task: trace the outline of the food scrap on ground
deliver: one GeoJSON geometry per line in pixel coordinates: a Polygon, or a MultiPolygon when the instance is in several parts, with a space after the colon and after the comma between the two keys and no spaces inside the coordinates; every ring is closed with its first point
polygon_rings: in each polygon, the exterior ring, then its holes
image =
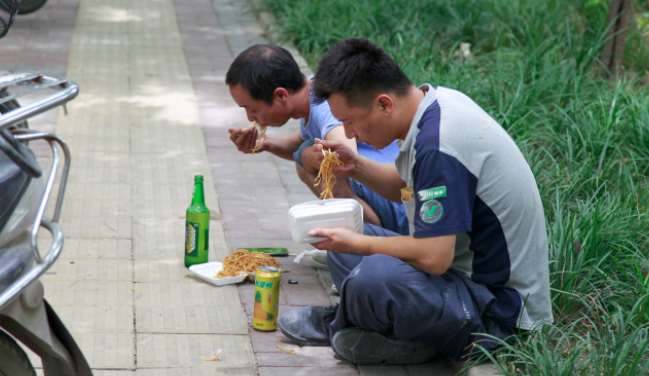
{"type": "Polygon", "coordinates": [[[201,359],[204,361],[218,361],[222,360],[222,355],[223,349],[220,349],[216,351],[216,353],[208,357],[201,359]]]}
{"type": "Polygon", "coordinates": [[[279,345],[279,344],[275,346],[283,351],[286,355],[287,354],[295,355],[295,351],[294,349],[290,349],[286,350],[284,345],[279,345]]]}

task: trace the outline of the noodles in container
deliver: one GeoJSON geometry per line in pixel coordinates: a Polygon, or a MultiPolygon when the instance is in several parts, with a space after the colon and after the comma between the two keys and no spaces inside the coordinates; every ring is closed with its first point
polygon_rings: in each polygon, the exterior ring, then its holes
{"type": "Polygon", "coordinates": [[[278,268],[282,265],[274,258],[264,253],[258,252],[251,252],[245,249],[237,249],[237,250],[225,258],[223,264],[223,269],[217,273],[216,277],[217,279],[221,278],[232,277],[246,274],[253,273],[261,266],[273,266],[278,268]]]}

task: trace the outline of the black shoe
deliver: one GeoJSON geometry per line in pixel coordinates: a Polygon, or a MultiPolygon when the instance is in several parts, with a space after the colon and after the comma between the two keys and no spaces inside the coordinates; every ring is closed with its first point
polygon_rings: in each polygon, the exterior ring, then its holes
{"type": "Polygon", "coordinates": [[[429,360],[435,355],[436,351],[427,345],[419,342],[405,341],[386,336],[376,332],[366,331],[359,328],[350,328],[341,330],[334,335],[332,346],[337,353],[344,358],[356,364],[361,365],[398,364],[410,364],[423,363],[429,360]]]}
{"type": "Polygon", "coordinates": [[[278,318],[277,324],[281,332],[300,346],[330,346],[329,331],[329,325],[335,317],[338,308],[338,304],[327,307],[305,307],[293,309],[283,313],[278,318]]]}

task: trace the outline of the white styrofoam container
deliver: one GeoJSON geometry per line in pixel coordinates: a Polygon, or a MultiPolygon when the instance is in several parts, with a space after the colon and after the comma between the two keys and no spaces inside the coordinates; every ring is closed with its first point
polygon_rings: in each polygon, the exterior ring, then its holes
{"type": "Polygon", "coordinates": [[[290,208],[288,214],[289,214],[290,226],[293,239],[296,243],[315,243],[326,239],[324,238],[309,236],[309,231],[313,228],[321,228],[342,227],[350,229],[359,233],[363,233],[363,214],[362,207],[359,202],[353,199],[328,199],[311,201],[296,205],[290,208]]]}

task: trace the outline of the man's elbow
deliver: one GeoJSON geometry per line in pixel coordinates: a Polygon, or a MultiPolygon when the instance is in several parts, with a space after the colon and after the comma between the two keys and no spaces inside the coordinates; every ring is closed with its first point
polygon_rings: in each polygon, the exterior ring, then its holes
{"type": "Polygon", "coordinates": [[[421,268],[424,272],[436,275],[441,275],[445,273],[451,267],[452,259],[448,260],[447,258],[431,257],[427,257],[421,264],[421,268]]]}

